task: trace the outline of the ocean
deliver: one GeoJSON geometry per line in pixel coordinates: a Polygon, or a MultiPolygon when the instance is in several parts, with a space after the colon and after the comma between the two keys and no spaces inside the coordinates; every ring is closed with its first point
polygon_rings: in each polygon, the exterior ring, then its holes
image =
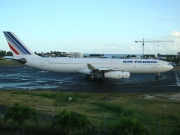
{"type": "MultiPolygon", "coordinates": [[[[143,55],[141,54],[104,54],[103,53],[104,57],[109,58],[120,58],[125,57],[129,55],[131,56],[134,55],[137,57],[139,57],[143,55]]],[[[85,53],[84,56],[89,56],[91,54],[89,53],[85,53]]],[[[97,54],[100,55],[102,54],[97,54]]]]}

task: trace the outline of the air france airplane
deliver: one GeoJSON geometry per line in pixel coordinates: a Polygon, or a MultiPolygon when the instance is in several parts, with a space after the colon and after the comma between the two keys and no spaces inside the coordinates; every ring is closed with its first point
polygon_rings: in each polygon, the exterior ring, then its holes
{"type": "Polygon", "coordinates": [[[35,54],[31,51],[29,49],[13,32],[4,31],[4,34],[7,40],[9,46],[12,51],[13,55],[13,60],[25,65],[28,66],[39,69],[62,73],[81,73],[86,74],[88,79],[97,78],[101,80],[103,78],[120,79],[125,78],[129,78],[131,73],[156,73],[156,78],[158,78],[160,73],[166,72],[174,68],[170,64],[169,66],[168,62],[152,59],[112,59],[90,58],[53,58],[41,57],[35,54]]]}

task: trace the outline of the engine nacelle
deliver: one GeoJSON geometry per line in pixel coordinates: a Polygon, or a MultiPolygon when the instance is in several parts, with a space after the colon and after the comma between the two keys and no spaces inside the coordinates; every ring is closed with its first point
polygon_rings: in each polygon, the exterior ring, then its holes
{"type": "Polygon", "coordinates": [[[107,78],[116,79],[129,78],[130,77],[130,73],[129,72],[115,71],[112,71],[104,73],[104,77],[107,78]]]}

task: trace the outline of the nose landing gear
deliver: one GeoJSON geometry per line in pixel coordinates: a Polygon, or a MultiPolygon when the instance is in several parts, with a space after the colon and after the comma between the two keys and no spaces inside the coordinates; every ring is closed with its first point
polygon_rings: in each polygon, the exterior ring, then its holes
{"type": "Polygon", "coordinates": [[[155,78],[156,78],[157,81],[160,77],[160,73],[157,73],[155,78]]]}

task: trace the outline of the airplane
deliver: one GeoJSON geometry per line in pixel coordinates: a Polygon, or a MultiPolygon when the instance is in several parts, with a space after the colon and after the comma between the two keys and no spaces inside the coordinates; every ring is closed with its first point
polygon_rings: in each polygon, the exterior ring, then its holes
{"type": "Polygon", "coordinates": [[[104,58],[106,59],[98,58],[74,58],[64,57],[66,58],[58,57],[52,58],[46,57],[42,57],[35,54],[12,32],[6,31],[3,32],[7,40],[9,46],[12,51],[13,55],[13,56],[12,60],[31,67],[39,69],[44,70],[62,73],[81,73],[85,74],[87,78],[92,80],[94,79],[103,80],[103,78],[118,79],[125,79],[129,78],[131,73],[155,73],[156,75],[156,79],[158,79],[160,74],[161,73],[169,71],[174,67],[168,63],[168,62],[160,60],[152,59],[112,59],[104,58]]]}

